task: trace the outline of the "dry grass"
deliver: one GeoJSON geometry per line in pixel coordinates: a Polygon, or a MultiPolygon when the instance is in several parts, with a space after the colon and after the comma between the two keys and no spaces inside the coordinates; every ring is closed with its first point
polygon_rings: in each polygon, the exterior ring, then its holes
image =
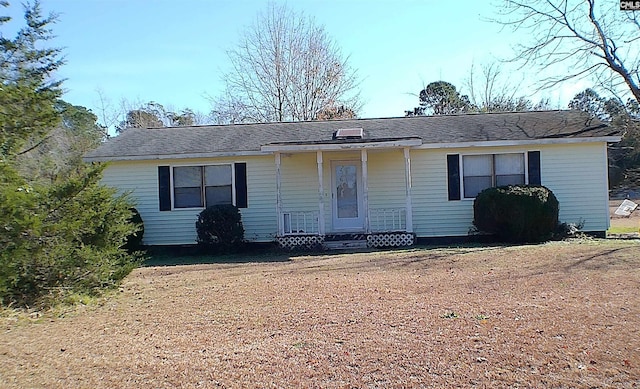
{"type": "Polygon", "coordinates": [[[97,306],[88,306],[62,318],[45,318],[36,323],[3,318],[0,339],[0,386],[10,388],[138,388],[287,387],[478,387],[630,388],[640,386],[640,245],[639,241],[588,240],[531,246],[430,249],[301,257],[282,262],[218,264],[141,268],[128,277],[121,292],[97,306]]]}

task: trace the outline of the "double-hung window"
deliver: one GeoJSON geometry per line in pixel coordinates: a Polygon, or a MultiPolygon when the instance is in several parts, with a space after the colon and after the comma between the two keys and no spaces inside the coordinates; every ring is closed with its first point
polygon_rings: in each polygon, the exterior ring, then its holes
{"type": "Polygon", "coordinates": [[[522,184],[525,184],[525,162],[523,153],[513,153],[509,154],[462,155],[463,182],[464,198],[474,198],[483,190],[491,187],[522,184]]]}
{"type": "Polygon", "coordinates": [[[173,167],[173,202],[174,208],[197,208],[223,204],[233,204],[233,180],[232,165],[226,164],[224,165],[190,166],[179,166],[173,167]]]}

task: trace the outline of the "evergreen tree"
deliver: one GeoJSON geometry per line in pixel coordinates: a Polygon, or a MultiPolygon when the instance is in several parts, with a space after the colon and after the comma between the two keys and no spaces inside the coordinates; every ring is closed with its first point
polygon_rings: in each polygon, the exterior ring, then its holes
{"type": "Polygon", "coordinates": [[[436,115],[443,115],[467,112],[471,109],[471,105],[468,96],[460,94],[454,85],[445,81],[439,81],[428,84],[419,94],[419,106],[410,111],[406,111],[407,116],[431,114],[436,115]]]}
{"type": "MultiPolygon", "coordinates": [[[[25,26],[12,39],[0,34],[0,303],[32,306],[37,303],[50,302],[49,297],[60,297],[70,293],[98,293],[102,288],[114,285],[136,265],[136,259],[122,249],[127,236],[134,232],[138,227],[128,222],[131,216],[131,205],[126,196],[115,196],[115,190],[99,185],[103,166],[87,166],[80,163],[80,149],[68,155],[64,174],[48,182],[37,179],[36,175],[17,168],[27,155],[37,162],[43,161],[37,152],[51,137],[55,129],[64,129],[78,137],[68,140],[86,139],[86,148],[95,143],[95,118],[87,111],[60,101],[61,81],[54,78],[54,73],[63,64],[59,49],[42,48],[52,36],[49,26],[55,21],[55,16],[42,17],[39,2],[25,6],[25,26]]],[[[10,19],[0,16],[0,27],[10,19]]],[[[7,2],[0,2],[0,6],[8,6],[7,2]]],[[[72,150],[77,145],[68,145],[72,150]]]]}
{"type": "MultiPolygon", "coordinates": [[[[62,93],[60,80],[54,79],[54,73],[63,63],[59,48],[39,48],[39,43],[49,41],[53,36],[49,27],[55,20],[55,15],[42,16],[40,5],[37,1],[32,5],[25,5],[25,18],[26,26],[19,30],[15,38],[10,39],[0,34],[0,82],[2,86],[0,93],[0,155],[3,159],[13,157],[18,154],[28,152],[31,148],[24,150],[20,149],[29,141],[35,141],[36,145],[45,138],[49,131],[56,126],[60,119],[54,105],[62,93]]],[[[0,28],[8,21],[9,17],[2,17],[0,21],[0,28]]],[[[8,6],[6,2],[2,6],[8,6]]]]}

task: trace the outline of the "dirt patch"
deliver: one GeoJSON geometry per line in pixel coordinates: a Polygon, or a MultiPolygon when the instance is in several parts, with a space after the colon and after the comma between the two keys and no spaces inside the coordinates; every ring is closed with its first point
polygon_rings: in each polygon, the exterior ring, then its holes
{"type": "Polygon", "coordinates": [[[292,258],[290,262],[198,265],[137,269],[126,281],[121,292],[101,306],[84,308],[69,317],[46,319],[39,323],[18,323],[3,318],[0,336],[0,386],[11,388],[90,388],[341,387],[479,387],[630,388],[640,386],[640,244],[636,241],[587,240],[531,246],[427,249],[292,258]]]}

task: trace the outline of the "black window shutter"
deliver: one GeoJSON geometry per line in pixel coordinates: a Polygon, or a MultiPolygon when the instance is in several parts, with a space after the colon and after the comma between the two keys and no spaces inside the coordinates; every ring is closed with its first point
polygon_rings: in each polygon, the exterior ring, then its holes
{"type": "Polygon", "coordinates": [[[158,172],[159,194],[159,211],[171,211],[171,199],[170,176],[170,166],[158,166],[158,172]]]}
{"type": "Polygon", "coordinates": [[[448,187],[448,200],[461,200],[460,185],[460,172],[459,157],[458,153],[453,155],[447,155],[447,165],[448,187]]]}
{"type": "Polygon", "coordinates": [[[235,175],[235,186],[236,194],[235,203],[238,208],[248,208],[247,191],[247,182],[246,163],[234,163],[235,175]]]}
{"type": "Polygon", "coordinates": [[[541,185],[541,178],[540,155],[540,151],[528,151],[528,171],[529,185],[541,185]]]}

